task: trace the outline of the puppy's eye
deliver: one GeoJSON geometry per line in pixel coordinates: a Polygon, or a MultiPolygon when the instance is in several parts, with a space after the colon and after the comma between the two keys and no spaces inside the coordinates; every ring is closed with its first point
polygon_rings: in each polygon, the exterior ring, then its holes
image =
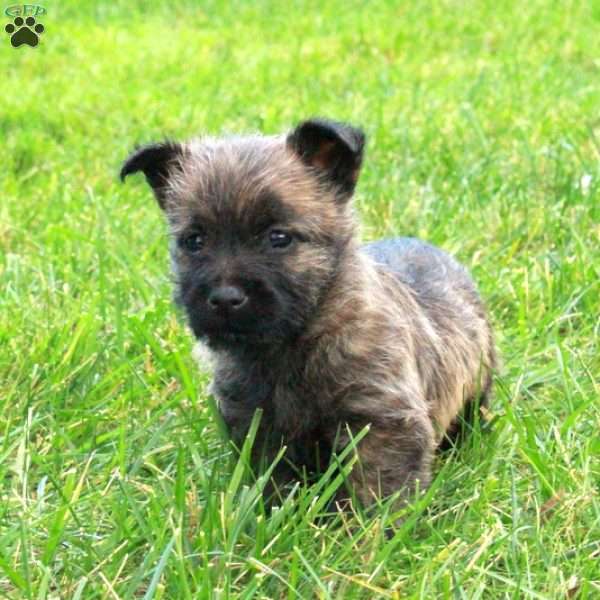
{"type": "Polygon", "coordinates": [[[271,247],[279,249],[288,247],[291,243],[293,239],[291,235],[283,231],[279,230],[271,230],[269,233],[269,240],[271,247]]]}
{"type": "Polygon", "coordinates": [[[204,245],[204,236],[198,233],[194,233],[196,234],[189,235],[185,237],[180,240],[180,245],[187,251],[193,253],[200,251],[204,245]]]}

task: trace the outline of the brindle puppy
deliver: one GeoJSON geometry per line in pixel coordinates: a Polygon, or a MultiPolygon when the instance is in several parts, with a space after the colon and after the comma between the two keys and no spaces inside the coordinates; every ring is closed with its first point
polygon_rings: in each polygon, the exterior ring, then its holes
{"type": "MultiPolygon", "coordinates": [[[[172,237],[172,261],[177,283],[177,299],[184,308],[195,336],[209,347],[215,360],[213,389],[234,441],[242,441],[256,408],[264,409],[259,436],[269,456],[286,444],[288,464],[317,471],[327,463],[336,442],[340,448],[348,442],[348,431],[355,433],[370,424],[369,434],[358,444],[359,465],[352,470],[349,483],[364,504],[402,489],[405,495],[429,485],[431,454],[469,402],[486,403],[496,358],[492,333],[483,304],[467,271],[445,252],[415,239],[404,238],[359,245],[355,233],[356,224],[350,204],[362,162],[365,137],[360,130],[342,123],[314,119],[303,122],[288,135],[204,138],[186,143],[165,142],[139,148],[125,161],[120,177],[142,170],[168,220],[172,237]]],[[[279,468],[275,476],[280,483],[293,475],[291,469],[279,468]]]]}

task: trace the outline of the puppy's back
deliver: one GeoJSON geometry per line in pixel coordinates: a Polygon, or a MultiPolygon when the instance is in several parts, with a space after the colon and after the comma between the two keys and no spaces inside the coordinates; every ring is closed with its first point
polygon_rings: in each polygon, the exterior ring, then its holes
{"type": "Polygon", "coordinates": [[[376,263],[383,266],[392,272],[399,280],[408,285],[425,301],[428,296],[432,298],[443,293],[443,288],[449,286],[453,288],[462,287],[477,295],[474,284],[466,269],[451,256],[439,248],[415,238],[407,237],[380,240],[364,245],[361,250],[372,258],[376,263]]]}

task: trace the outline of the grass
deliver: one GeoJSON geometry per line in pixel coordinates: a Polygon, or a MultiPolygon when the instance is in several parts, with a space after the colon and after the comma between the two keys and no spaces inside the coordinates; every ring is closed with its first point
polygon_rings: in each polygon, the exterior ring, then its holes
{"type": "Polygon", "coordinates": [[[173,2],[166,4],[137,0],[107,2],[46,2],[45,30],[38,48],[11,48],[6,35],[1,44],[0,297],[0,595],[10,598],[591,598],[600,595],[600,351],[600,114],[600,4],[596,2],[340,2],[173,2]],[[462,448],[438,459],[434,484],[390,540],[384,534],[390,507],[384,504],[376,514],[322,519],[324,499],[337,483],[327,478],[312,488],[300,484],[273,514],[266,514],[259,496],[264,479],[250,479],[243,458],[236,463],[222,437],[206,394],[207,376],[192,366],[191,338],[171,302],[165,229],[158,210],[141,180],[121,187],[116,176],[121,161],[136,142],[226,131],[279,131],[314,113],[361,123],[369,134],[368,156],[356,197],[366,239],[392,234],[417,235],[450,250],[471,268],[492,313],[505,365],[497,380],[491,431],[477,429],[462,448]]]}

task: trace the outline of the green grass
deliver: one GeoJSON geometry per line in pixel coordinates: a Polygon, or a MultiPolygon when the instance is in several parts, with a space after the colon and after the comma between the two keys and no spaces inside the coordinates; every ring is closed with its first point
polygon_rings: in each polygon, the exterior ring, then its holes
{"type": "Polygon", "coordinates": [[[152,2],[141,0],[100,2],[46,2],[45,32],[38,48],[11,48],[6,33],[1,41],[0,156],[0,596],[15,598],[590,598],[600,596],[600,353],[597,345],[600,332],[600,2],[357,2],[152,2]],[[236,463],[221,436],[206,394],[207,377],[196,370],[190,356],[192,340],[171,302],[165,226],[143,181],[117,182],[119,165],[135,142],[229,131],[277,132],[314,113],[362,124],[369,135],[368,156],[356,197],[365,239],[394,234],[417,235],[450,250],[471,268],[492,313],[505,365],[497,383],[492,431],[476,431],[464,446],[438,460],[434,484],[390,540],[384,534],[390,509],[323,520],[324,501],[336,482],[326,479],[315,487],[297,486],[277,511],[266,515],[259,496],[264,479],[249,479],[243,459],[236,463]]]}

